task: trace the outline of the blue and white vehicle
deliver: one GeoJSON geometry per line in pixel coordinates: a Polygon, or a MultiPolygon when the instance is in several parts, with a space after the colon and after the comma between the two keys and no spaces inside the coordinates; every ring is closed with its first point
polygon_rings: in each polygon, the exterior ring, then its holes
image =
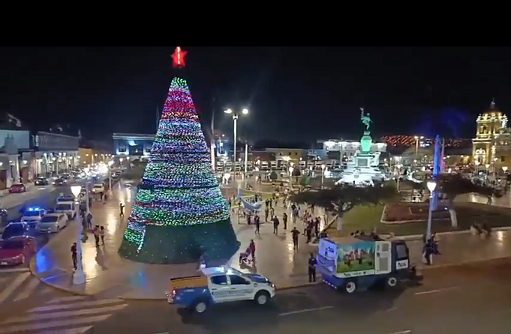
{"type": "Polygon", "coordinates": [[[260,305],[267,304],[275,295],[275,285],[266,277],[256,274],[245,274],[231,267],[212,267],[200,269],[200,275],[196,276],[177,278],[170,278],[170,290],[166,292],[167,301],[171,304],[177,305],[199,313],[204,313],[209,306],[219,303],[245,301],[254,301],[260,305]]]}
{"type": "Polygon", "coordinates": [[[21,217],[21,221],[26,222],[31,228],[36,226],[37,224],[45,214],[46,210],[42,208],[38,207],[29,207],[23,212],[23,216],[21,217]]]}
{"type": "Polygon", "coordinates": [[[325,283],[336,289],[352,293],[360,289],[366,289],[379,284],[389,287],[396,287],[401,280],[417,279],[415,267],[410,264],[408,248],[404,240],[382,241],[376,241],[367,237],[344,237],[333,240],[320,239],[319,248],[319,253],[317,257],[317,270],[325,283]]]}

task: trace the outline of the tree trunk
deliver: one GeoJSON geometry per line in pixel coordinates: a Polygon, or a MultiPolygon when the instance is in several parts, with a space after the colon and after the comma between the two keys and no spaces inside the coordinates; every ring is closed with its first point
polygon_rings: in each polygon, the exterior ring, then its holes
{"type": "Polygon", "coordinates": [[[344,212],[343,211],[339,211],[338,213],[337,220],[337,231],[340,232],[342,231],[343,219],[344,212]]]}
{"type": "Polygon", "coordinates": [[[451,226],[453,227],[457,227],[457,217],[456,212],[454,209],[453,203],[454,199],[449,198],[449,211],[451,222],[451,226]]]}

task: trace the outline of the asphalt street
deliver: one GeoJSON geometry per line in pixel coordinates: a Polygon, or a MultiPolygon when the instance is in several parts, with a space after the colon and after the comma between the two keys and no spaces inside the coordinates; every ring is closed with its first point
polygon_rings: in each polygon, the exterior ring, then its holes
{"type": "MultiPolygon", "coordinates": [[[[63,305],[68,320],[76,319],[82,321],[64,328],[74,328],[74,334],[80,328],[88,328],[83,333],[105,334],[114,332],[154,334],[167,333],[205,334],[214,333],[311,333],[318,330],[356,334],[380,334],[480,333],[505,334],[511,327],[511,290],[509,283],[511,276],[511,258],[486,263],[425,270],[423,284],[395,290],[361,292],[354,295],[341,294],[324,285],[280,291],[270,306],[259,307],[251,303],[234,303],[216,306],[203,315],[191,315],[161,301],[117,301],[123,306],[109,305],[115,300],[107,300],[105,305],[100,305],[87,311],[82,306],[92,305],[90,301],[75,303],[73,311],[63,305]]],[[[0,333],[9,333],[6,327],[1,327],[0,333]]]]}

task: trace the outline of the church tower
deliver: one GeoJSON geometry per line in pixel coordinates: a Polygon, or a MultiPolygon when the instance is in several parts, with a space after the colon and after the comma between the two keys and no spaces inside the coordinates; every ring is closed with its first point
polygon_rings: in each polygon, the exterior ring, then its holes
{"type": "Polygon", "coordinates": [[[476,124],[477,122],[476,138],[472,139],[473,145],[473,153],[472,151],[473,162],[477,165],[481,165],[492,164],[496,158],[496,145],[500,145],[499,138],[503,131],[505,131],[507,127],[507,116],[503,114],[495,104],[495,99],[493,99],[488,109],[477,117],[476,124]]]}

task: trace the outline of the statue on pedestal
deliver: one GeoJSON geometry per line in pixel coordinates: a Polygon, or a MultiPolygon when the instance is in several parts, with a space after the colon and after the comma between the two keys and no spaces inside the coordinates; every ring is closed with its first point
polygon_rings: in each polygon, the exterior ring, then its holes
{"type": "Polygon", "coordinates": [[[362,123],[366,126],[366,131],[364,132],[369,132],[370,125],[372,122],[371,118],[370,117],[370,113],[366,113],[365,115],[364,108],[361,107],[360,109],[361,111],[361,119],[362,123]]]}

